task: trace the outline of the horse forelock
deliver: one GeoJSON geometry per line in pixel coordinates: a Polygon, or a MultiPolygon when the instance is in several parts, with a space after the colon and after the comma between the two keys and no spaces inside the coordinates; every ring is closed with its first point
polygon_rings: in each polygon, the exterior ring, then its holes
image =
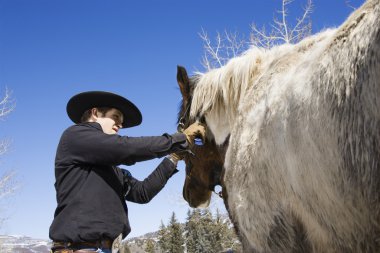
{"type": "Polygon", "coordinates": [[[238,106],[245,92],[248,88],[253,83],[253,79],[257,77],[258,71],[261,64],[264,49],[257,48],[253,48],[239,57],[233,58],[224,66],[220,68],[212,70],[206,73],[198,73],[198,78],[194,89],[190,114],[191,118],[201,117],[205,116],[207,124],[215,138],[217,144],[222,144],[230,133],[231,129],[231,123],[236,119],[238,106]]]}

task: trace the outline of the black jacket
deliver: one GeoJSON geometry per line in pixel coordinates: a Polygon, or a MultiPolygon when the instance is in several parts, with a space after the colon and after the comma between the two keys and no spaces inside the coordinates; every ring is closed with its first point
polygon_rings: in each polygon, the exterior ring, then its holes
{"type": "Polygon", "coordinates": [[[115,166],[122,164],[131,165],[137,162],[164,156],[170,153],[187,149],[186,136],[179,133],[172,135],[165,134],[161,136],[147,137],[132,137],[104,134],[99,123],[84,123],[69,127],[63,134],[58,146],[55,162],[56,192],[57,206],[49,233],[50,238],[55,241],[71,242],[94,241],[106,238],[114,240],[121,232],[124,238],[131,230],[128,219],[128,211],[125,200],[140,203],[147,203],[163,188],[169,178],[177,171],[175,166],[170,160],[165,158],[159,165],[143,182],[132,177],[128,172],[115,166]]]}

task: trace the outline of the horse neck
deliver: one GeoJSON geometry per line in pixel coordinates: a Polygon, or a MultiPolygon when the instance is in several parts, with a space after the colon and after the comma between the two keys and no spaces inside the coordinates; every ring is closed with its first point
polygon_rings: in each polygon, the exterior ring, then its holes
{"type": "MultiPolygon", "coordinates": [[[[333,115],[333,122],[340,125],[338,129],[342,139],[355,146],[360,140],[365,132],[369,136],[376,131],[369,133],[366,129],[377,129],[376,125],[380,116],[380,100],[378,99],[380,95],[380,88],[379,84],[380,74],[379,68],[380,60],[380,1],[376,0],[368,0],[365,4],[353,13],[349,17],[334,33],[325,49],[318,57],[315,62],[314,71],[309,73],[310,82],[313,86],[313,98],[318,106],[318,112],[327,111],[333,115]]],[[[376,138],[372,136],[365,138],[375,140],[376,138]]],[[[364,148],[360,147],[360,152],[364,152],[364,148]]],[[[345,147],[351,145],[345,143],[345,147]]],[[[337,132],[334,136],[338,136],[337,132]]],[[[355,153],[355,157],[359,156],[355,153]]]]}

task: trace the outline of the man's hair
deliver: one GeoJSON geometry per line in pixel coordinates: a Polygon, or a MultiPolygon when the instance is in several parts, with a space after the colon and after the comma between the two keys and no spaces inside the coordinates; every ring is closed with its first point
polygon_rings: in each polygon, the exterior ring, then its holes
{"type": "MultiPolygon", "coordinates": [[[[81,121],[80,121],[81,123],[88,122],[88,121],[91,117],[92,111],[91,113],[92,109],[90,109],[86,111],[82,114],[81,121]]],[[[113,108],[107,107],[96,107],[97,111],[102,114],[102,116],[106,114],[108,111],[112,109],[113,108]]]]}

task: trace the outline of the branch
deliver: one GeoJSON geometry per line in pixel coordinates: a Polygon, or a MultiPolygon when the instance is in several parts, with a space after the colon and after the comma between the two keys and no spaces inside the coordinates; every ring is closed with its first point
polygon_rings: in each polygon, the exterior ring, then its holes
{"type": "Polygon", "coordinates": [[[1,200],[13,194],[19,187],[19,186],[15,180],[15,171],[10,171],[12,172],[7,172],[3,175],[0,178],[0,200],[1,200]]]}
{"type": "Polygon", "coordinates": [[[243,35],[239,35],[236,31],[234,33],[225,31],[225,38],[227,45],[226,43],[225,47],[227,58],[226,56],[225,61],[231,58],[235,57],[239,55],[245,50],[246,50],[248,45],[243,35]]]}
{"type": "Polygon", "coordinates": [[[207,34],[202,27],[202,32],[198,34],[200,36],[204,43],[205,54],[203,58],[203,65],[209,70],[211,69],[213,64],[210,61],[208,54],[212,57],[211,58],[215,60],[219,66],[222,66],[222,60],[219,54],[219,51],[221,47],[221,41],[222,43],[221,37],[219,33],[217,35],[216,42],[217,46],[213,47],[209,38],[207,34]]]}
{"type": "Polygon", "coordinates": [[[297,23],[291,31],[291,40],[292,38],[293,42],[297,42],[303,38],[310,35],[311,31],[311,22],[306,23],[306,19],[309,18],[309,17],[312,12],[313,7],[312,0],[308,0],[306,7],[304,8],[304,12],[302,18],[297,18],[297,23]]]}
{"type": "Polygon", "coordinates": [[[265,26],[261,29],[257,28],[256,24],[251,24],[251,32],[249,38],[249,42],[247,42],[240,36],[236,32],[232,33],[225,31],[222,38],[221,33],[217,33],[214,45],[203,28],[199,34],[204,44],[204,55],[202,58],[202,65],[208,70],[214,68],[223,66],[228,60],[238,55],[249,47],[249,45],[268,49],[276,45],[287,43],[296,43],[311,34],[311,22],[307,22],[312,11],[312,0],[308,0],[302,16],[300,18],[296,18],[297,21],[294,27],[290,27],[287,19],[288,15],[288,6],[295,0],[282,0],[281,10],[277,11],[277,15],[281,15],[279,20],[275,17],[273,18],[273,22],[270,26],[270,32],[266,31],[265,26]]]}
{"type": "Polygon", "coordinates": [[[219,67],[223,66],[228,60],[238,55],[247,48],[247,42],[245,41],[243,36],[241,36],[236,32],[229,32],[225,31],[222,36],[218,31],[214,45],[210,40],[206,32],[202,29],[202,31],[199,35],[203,41],[204,45],[204,55],[202,59],[202,65],[208,70],[219,67]]]}
{"type": "Polygon", "coordinates": [[[313,0],[308,0],[307,6],[304,9],[304,13],[301,19],[297,19],[298,22],[297,23],[293,29],[291,30],[295,31],[299,29],[302,30],[302,28],[298,28],[302,25],[303,25],[306,19],[307,18],[308,18],[312,11],[313,6],[312,1],[313,0]]]}
{"type": "Polygon", "coordinates": [[[2,118],[4,117],[14,110],[15,106],[15,102],[11,99],[11,93],[7,88],[5,90],[5,94],[1,101],[0,102],[0,118],[2,118]]]}
{"type": "Polygon", "coordinates": [[[281,42],[275,44],[290,43],[290,41],[288,33],[285,29],[286,29],[283,24],[276,20],[274,20],[274,24],[271,24],[272,29],[271,32],[273,35],[271,36],[273,41],[279,40],[281,42]],[[275,38],[277,39],[274,39],[275,38]]]}
{"type": "Polygon", "coordinates": [[[286,19],[287,15],[287,10],[286,5],[290,4],[293,0],[283,0],[282,3],[282,10],[280,12],[282,15],[282,23],[280,27],[284,28],[282,33],[285,41],[288,42],[289,42],[289,37],[287,21],[286,19]]]}
{"type": "Polygon", "coordinates": [[[257,28],[255,24],[252,24],[251,27],[252,33],[251,31],[250,38],[250,43],[255,46],[258,47],[264,48],[268,48],[272,47],[273,37],[272,35],[267,35],[266,32],[265,27],[264,27],[260,30],[257,28]]]}
{"type": "Polygon", "coordinates": [[[358,9],[357,8],[351,5],[350,1],[348,0],[346,0],[345,3],[348,7],[354,10],[358,9]]]}
{"type": "Polygon", "coordinates": [[[0,156],[6,153],[7,152],[10,145],[10,141],[7,139],[2,139],[4,140],[0,140],[0,156]]]}
{"type": "Polygon", "coordinates": [[[265,27],[259,30],[255,24],[251,25],[251,30],[252,30],[250,38],[253,45],[262,46],[266,48],[270,48],[276,45],[286,43],[296,43],[311,34],[311,22],[307,22],[310,16],[313,7],[312,0],[307,0],[307,4],[304,10],[303,14],[301,18],[296,18],[297,21],[295,26],[291,28],[287,19],[288,15],[288,10],[287,6],[293,2],[293,0],[282,0],[282,6],[281,10],[277,12],[280,15],[281,19],[273,18],[273,23],[269,25],[271,29],[269,33],[265,32],[265,27]]]}

